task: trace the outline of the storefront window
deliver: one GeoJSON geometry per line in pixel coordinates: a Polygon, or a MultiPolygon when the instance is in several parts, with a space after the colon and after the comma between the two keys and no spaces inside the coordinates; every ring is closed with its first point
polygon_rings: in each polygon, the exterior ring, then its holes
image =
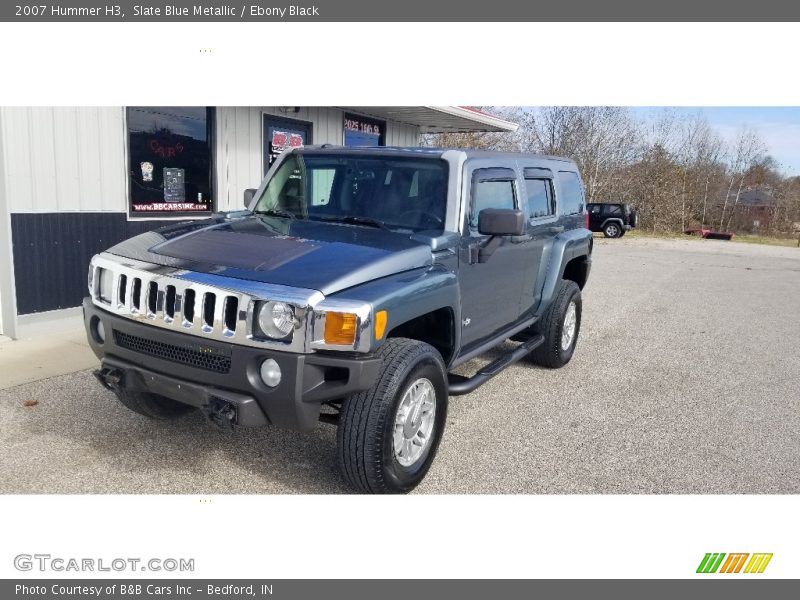
{"type": "Polygon", "coordinates": [[[344,146],[380,146],[385,145],[385,139],[384,135],[386,126],[384,122],[366,118],[358,115],[344,114],[344,146]]]}
{"type": "Polygon", "coordinates": [[[212,179],[213,152],[212,143],[213,109],[202,107],[128,107],[127,112],[130,199],[132,216],[177,216],[207,214],[213,212],[212,179]]]}

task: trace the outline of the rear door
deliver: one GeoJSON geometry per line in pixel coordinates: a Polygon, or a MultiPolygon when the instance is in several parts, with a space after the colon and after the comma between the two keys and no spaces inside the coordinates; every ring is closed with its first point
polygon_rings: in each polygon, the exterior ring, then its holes
{"type": "Polygon", "coordinates": [[[550,168],[529,167],[523,169],[523,180],[526,203],[525,207],[527,222],[527,240],[524,244],[527,257],[525,271],[521,274],[523,282],[521,305],[523,315],[533,314],[540,303],[545,273],[544,265],[554,238],[563,228],[558,223],[554,178],[553,172],[550,168]]]}

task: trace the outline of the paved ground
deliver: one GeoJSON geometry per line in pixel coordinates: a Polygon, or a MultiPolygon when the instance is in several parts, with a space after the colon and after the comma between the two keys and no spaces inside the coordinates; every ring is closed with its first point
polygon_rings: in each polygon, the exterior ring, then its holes
{"type": "MultiPolygon", "coordinates": [[[[471,395],[452,399],[446,433],[436,463],[417,493],[799,493],[800,484],[800,250],[712,241],[628,239],[609,241],[597,239],[593,273],[584,295],[584,320],[579,347],[570,366],[553,372],[518,363],[471,395]]],[[[227,435],[207,427],[199,416],[170,424],[150,422],[124,409],[94,381],[87,370],[0,391],[0,491],[19,493],[346,493],[334,467],[334,428],[321,425],[315,433],[303,435],[271,429],[241,430],[227,435]],[[38,400],[37,406],[23,407],[25,400],[38,400]]]]}
{"type": "Polygon", "coordinates": [[[35,323],[22,326],[22,338],[13,342],[10,338],[0,336],[0,390],[52,377],[71,373],[93,367],[97,360],[87,341],[80,310],[70,310],[67,317],[63,316],[64,311],[58,311],[59,317],[54,319],[50,314],[44,318],[38,315],[35,323]]]}

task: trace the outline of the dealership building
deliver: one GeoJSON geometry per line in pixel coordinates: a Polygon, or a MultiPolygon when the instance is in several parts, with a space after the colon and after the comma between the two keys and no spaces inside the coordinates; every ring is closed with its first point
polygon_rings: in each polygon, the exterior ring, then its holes
{"type": "Polygon", "coordinates": [[[215,212],[241,209],[244,189],[257,187],[272,162],[284,150],[309,144],[416,146],[425,133],[489,131],[514,131],[517,125],[469,107],[396,107],[0,107],[0,336],[24,337],[26,325],[61,311],[66,316],[76,311],[86,291],[86,273],[91,256],[124,239],[175,220],[204,218],[215,212]]]}

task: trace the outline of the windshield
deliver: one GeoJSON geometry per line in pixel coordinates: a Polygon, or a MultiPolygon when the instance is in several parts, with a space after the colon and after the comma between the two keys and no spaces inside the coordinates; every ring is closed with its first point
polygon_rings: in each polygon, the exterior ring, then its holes
{"type": "Polygon", "coordinates": [[[443,230],[446,206],[447,174],[446,162],[436,158],[312,154],[305,153],[291,155],[281,165],[269,182],[255,206],[255,212],[289,218],[339,222],[355,225],[385,228],[402,231],[443,230]]]}

